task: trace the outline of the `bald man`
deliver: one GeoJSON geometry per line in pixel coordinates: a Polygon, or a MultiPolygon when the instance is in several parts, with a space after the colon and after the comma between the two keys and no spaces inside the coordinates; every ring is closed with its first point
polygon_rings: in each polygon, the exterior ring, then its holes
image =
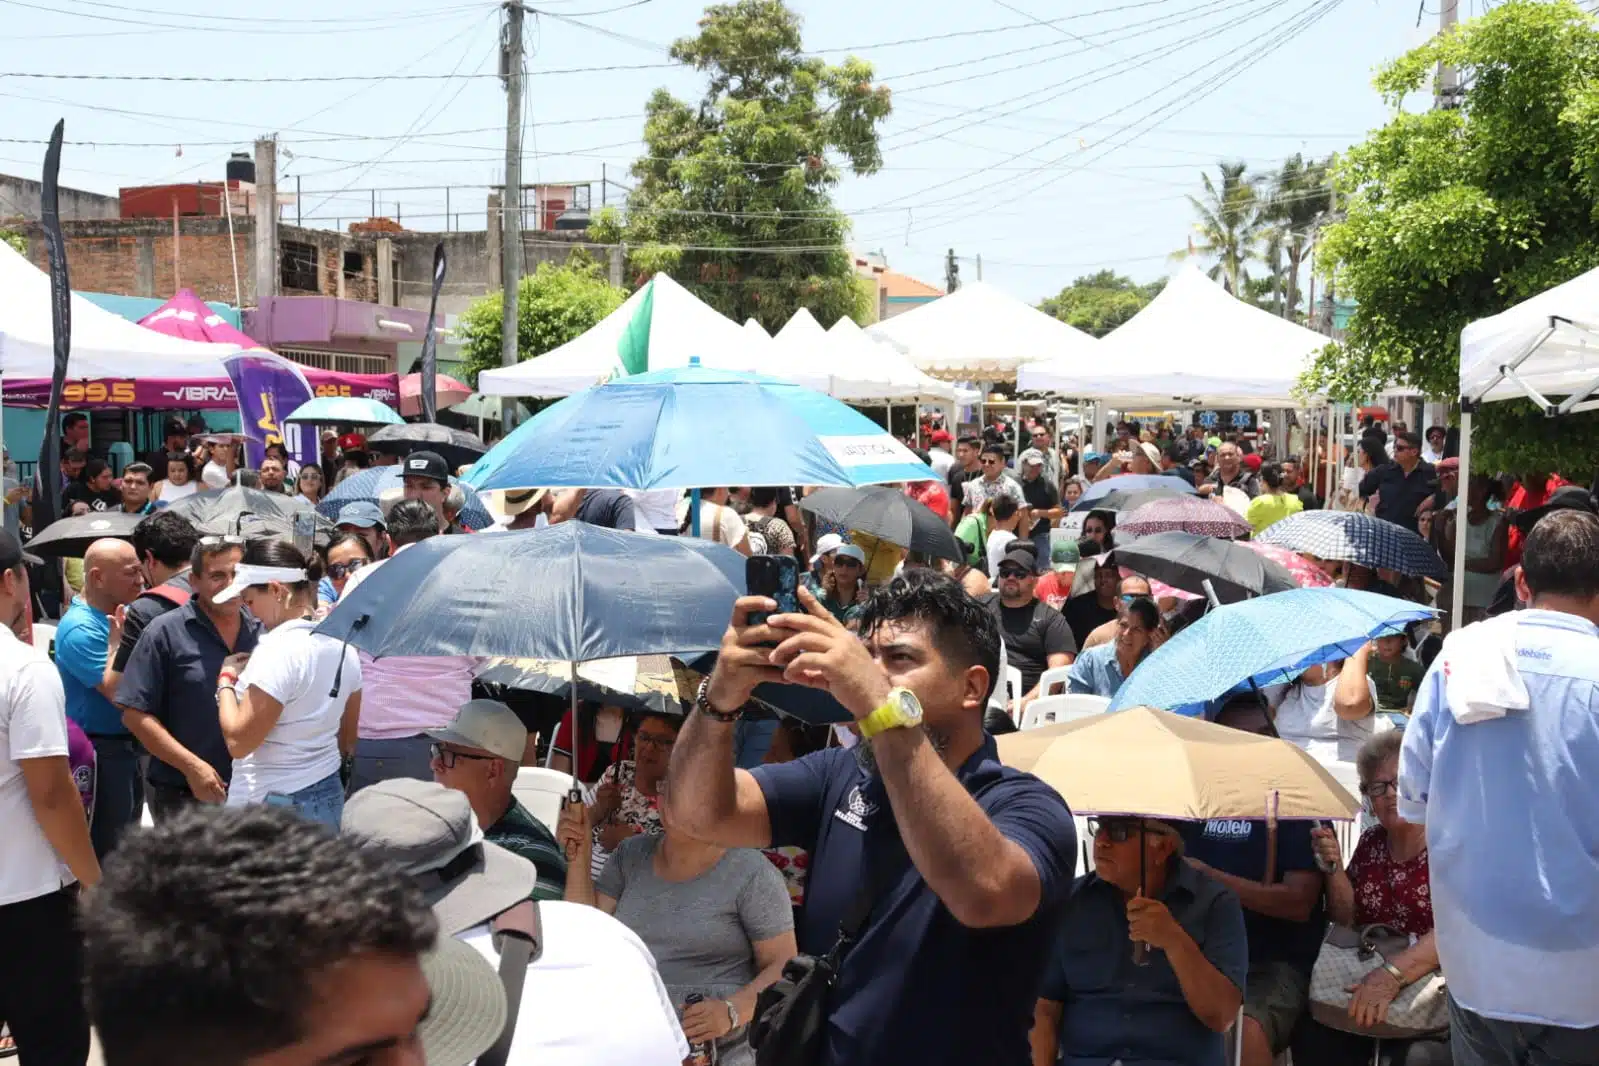
{"type": "Polygon", "coordinates": [[[56,633],[56,663],[65,692],[67,713],[91,739],[97,754],[95,797],[91,834],[97,857],[108,855],[128,826],[138,823],[144,798],[138,744],[125,725],[103,679],[109,650],[120,644],[120,616],[123,608],[142,592],[143,578],[137,554],[130,543],[112,538],[93,542],[84,555],[84,589],[64,613],[56,633]]]}

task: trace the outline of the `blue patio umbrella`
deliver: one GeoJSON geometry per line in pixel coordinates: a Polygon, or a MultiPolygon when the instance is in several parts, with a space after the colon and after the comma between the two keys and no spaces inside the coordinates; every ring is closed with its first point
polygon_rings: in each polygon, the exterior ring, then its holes
{"type": "Polygon", "coordinates": [[[1123,474],[1093,483],[1070,510],[1075,511],[1087,511],[1096,509],[1117,510],[1130,510],[1162,498],[1197,494],[1197,489],[1181,478],[1163,475],[1123,474]]]}
{"type": "Polygon", "coordinates": [[[760,375],[693,365],[623,377],[570,396],[536,415],[477,461],[464,478],[478,490],[541,487],[676,489],[724,486],[851,486],[934,479],[937,475],[900,442],[856,410],[821,393],[760,375]]]}
{"type": "Polygon", "coordinates": [[[1290,681],[1307,667],[1351,656],[1369,638],[1401,632],[1408,624],[1432,618],[1438,612],[1421,604],[1363,591],[1332,588],[1298,588],[1219,607],[1177,635],[1139,664],[1111,701],[1110,711],[1141,705],[1198,715],[1199,706],[1250,683],[1260,687],[1290,681]]]}
{"type": "MultiPolygon", "coordinates": [[[[371,468],[352,474],[336,486],[317,506],[318,512],[331,521],[337,521],[338,513],[346,504],[357,502],[370,502],[380,505],[381,498],[385,493],[403,494],[403,467],[398,465],[371,468]]],[[[468,484],[453,477],[449,480],[452,485],[459,483],[466,500],[458,520],[468,528],[476,530],[488,529],[493,523],[493,517],[476,491],[468,484]]]]}
{"type": "Polygon", "coordinates": [[[363,397],[319,396],[301,405],[285,418],[284,422],[335,423],[378,425],[400,424],[405,421],[396,410],[380,401],[363,397]]]}
{"type": "Polygon", "coordinates": [[[536,530],[431,537],[391,557],[342,598],[316,631],[346,641],[376,657],[456,655],[545,659],[574,663],[627,656],[667,654],[689,657],[717,648],[728,624],[734,600],[745,592],[744,558],[728,547],[690,538],[660,537],[571,522],[536,530]]]}

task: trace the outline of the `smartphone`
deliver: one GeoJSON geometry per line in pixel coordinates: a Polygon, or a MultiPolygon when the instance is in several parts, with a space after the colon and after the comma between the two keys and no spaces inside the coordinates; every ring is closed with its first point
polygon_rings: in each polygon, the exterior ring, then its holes
{"type": "MultiPolygon", "coordinates": [[[[798,561],[793,557],[786,555],[752,555],[746,562],[746,582],[748,595],[764,596],[777,602],[777,613],[798,613],[800,609],[797,598],[799,575],[798,561]]],[[[769,615],[765,612],[755,612],[749,617],[750,625],[763,624],[769,615]]]]}
{"type": "Polygon", "coordinates": [[[316,529],[316,517],[314,512],[307,510],[295,511],[293,518],[292,541],[296,549],[304,555],[309,555],[313,548],[316,529]]]}

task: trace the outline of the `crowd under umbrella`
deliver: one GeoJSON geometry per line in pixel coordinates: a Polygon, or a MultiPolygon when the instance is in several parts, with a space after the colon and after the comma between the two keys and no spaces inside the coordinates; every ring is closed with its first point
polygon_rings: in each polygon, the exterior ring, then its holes
{"type": "MultiPolygon", "coordinates": [[[[370,468],[351,474],[338,483],[328,495],[316,505],[317,511],[328,520],[336,522],[340,511],[348,504],[358,502],[369,502],[382,507],[384,499],[402,495],[404,490],[404,474],[401,464],[370,468]]],[[[451,475],[449,482],[451,486],[459,485],[463,491],[464,503],[458,520],[469,529],[483,530],[493,526],[493,516],[475,489],[465,482],[451,475]]]]}
{"type": "Polygon", "coordinates": [[[947,522],[926,506],[898,489],[884,486],[868,486],[857,488],[833,487],[818,489],[799,501],[799,508],[828,521],[839,523],[849,530],[866,533],[910,551],[959,562],[964,558],[965,552],[947,522]]]}
{"type": "Polygon", "coordinates": [[[1412,602],[1365,591],[1333,588],[1301,588],[1216,608],[1158,648],[1128,678],[1109,705],[1111,710],[1144,705],[1196,715],[1206,704],[1232,692],[1288,682],[1308,667],[1353,655],[1368,639],[1403,632],[1408,625],[1436,617],[1437,610],[1412,602]]]}
{"type": "Polygon", "coordinates": [[[1446,579],[1449,573],[1437,552],[1418,534],[1398,524],[1361,512],[1314,510],[1292,515],[1272,524],[1257,538],[1262,542],[1325,560],[1340,561],[1373,569],[1386,569],[1410,576],[1446,579]]]}
{"type": "Polygon", "coordinates": [[[403,424],[404,420],[392,407],[380,401],[367,397],[319,396],[301,405],[285,418],[284,422],[305,423],[373,425],[403,424]]]}
{"type": "Polygon", "coordinates": [[[1180,531],[1153,534],[1117,544],[1111,555],[1117,564],[1152,579],[1157,579],[1184,591],[1198,595],[1208,595],[1213,591],[1217,602],[1223,604],[1298,588],[1298,583],[1287,569],[1236,542],[1180,531]]]}
{"type": "MultiPolygon", "coordinates": [[[[692,538],[658,537],[571,522],[540,529],[429,538],[392,557],[338,601],[316,632],[347,642],[373,656],[460,656],[559,660],[580,676],[583,663],[629,656],[669,654],[685,658],[719,648],[735,600],[745,592],[744,557],[727,547],[692,538]]],[[[575,727],[579,685],[569,688],[575,727]]]]}
{"type": "Polygon", "coordinates": [[[1196,488],[1180,478],[1163,475],[1136,475],[1129,474],[1115,476],[1093,483],[1071,509],[1073,512],[1098,510],[1131,511],[1158,500],[1198,494],[1196,488]]]}
{"type": "Polygon", "coordinates": [[[269,492],[235,485],[224,489],[199,492],[171,503],[167,509],[188,519],[203,533],[217,535],[239,535],[247,539],[270,538],[291,538],[306,531],[307,524],[314,542],[319,546],[326,546],[334,531],[333,525],[306,501],[280,493],[269,492]],[[300,525],[297,529],[296,520],[300,515],[300,525]]]}
{"type": "Polygon", "coordinates": [[[368,450],[402,457],[416,451],[431,451],[440,455],[452,469],[474,463],[488,452],[488,446],[475,434],[438,423],[422,422],[404,422],[397,424],[386,425],[366,436],[368,450]]]}
{"type": "Polygon", "coordinates": [[[130,540],[134,529],[145,516],[116,510],[90,513],[61,519],[45,527],[28,542],[28,551],[37,556],[47,558],[82,558],[91,544],[100,539],[130,540]]]}
{"type": "Polygon", "coordinates": [[[1148,502],[1118,519],[1116,530],[1118,535],[1135,537],[1164,532],[1183,531],[1223,539],[1234,539],[1252,533],[1252,526],[1228,506],[1218,501],[1197,496],[1180,495],[1148,502]]]}

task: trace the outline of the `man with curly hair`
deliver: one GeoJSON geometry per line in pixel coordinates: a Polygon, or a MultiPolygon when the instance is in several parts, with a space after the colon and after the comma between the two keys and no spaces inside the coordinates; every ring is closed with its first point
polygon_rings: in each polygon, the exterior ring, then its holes
{"type": "Polygon", "coordinates": [[[282,807],[258,806],[188,809],[152,830],[133,832],[120,846],[83,913],[88,1005],[107,1066],[170,1066],[175,1063],[249,1066],[468,1066],[498,1037],[506,1019],[504,990],[495,972],[473,949],[450,938],[438,939],[438,924],[419,887],[387,861],[282,807]]]}

